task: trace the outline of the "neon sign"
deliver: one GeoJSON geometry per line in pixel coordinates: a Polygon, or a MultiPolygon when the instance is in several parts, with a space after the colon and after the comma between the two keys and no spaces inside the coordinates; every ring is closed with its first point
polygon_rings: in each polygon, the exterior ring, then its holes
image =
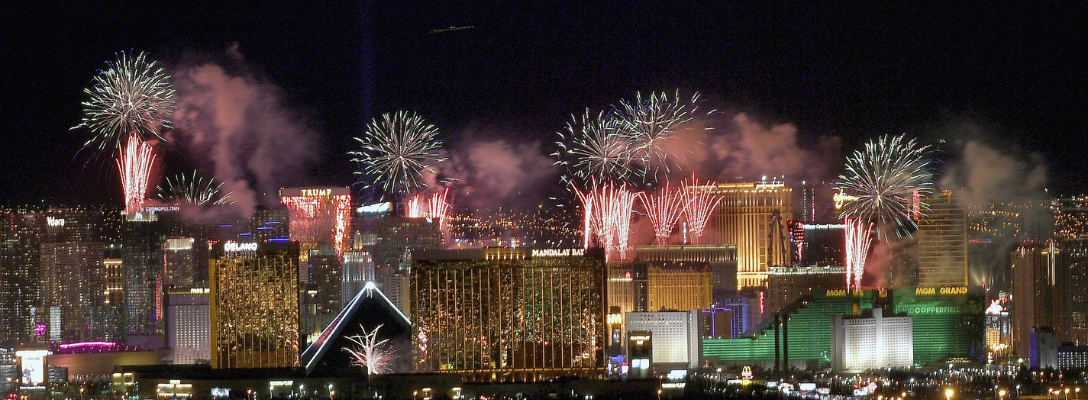
{"type": "Polygon", "coordinates": [[[256,242],[242,243],[238,243],[233,241],[229,241],[224,243],[224,251],[227,252],[253,251],[256,251],[258,246],[256,242]]]}

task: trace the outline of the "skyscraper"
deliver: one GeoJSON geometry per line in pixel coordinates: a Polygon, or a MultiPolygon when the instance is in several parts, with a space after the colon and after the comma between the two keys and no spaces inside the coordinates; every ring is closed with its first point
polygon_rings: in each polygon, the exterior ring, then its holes
{"type": "Polygon", "coordinates": [[[211,323],[209,299],[210,294],[208,288],[189,288],[182,290],[175,290],[167,293],[166,302],[166,343],[171,355],[172,364],[187,364],[208,363],[211,358],[211,323]]]}
{"type": "Polygon", "coordinates": [[[465,374],[469,380],[504,381],[525,381],[567,376],[596,377],[604,374],[605,321],[604,298],[604,262],[602,252],[593,249],[583,256],[582,250],[531,250],[522,248],[467,250],[432,253],[430,259],[414,261],[411,275],[413,334],[416,370],[422,372],[451,372],[465,374]]]}
{"type": "Polygon", "coordinates": [[[930,207],[930,212],[918,222],[918,229],[915,235],[918,245],[918,287],[963,286],[968,285],[967,253],[967,223],[965,210],[954,202],[951,190],[944,190],[931,196],[926,200],[930,207]]]}
{"type": "Polygon", "coordinates": [[[126,219],[122,227],[121,243],[122,259],[124,318],[126,335],[140,336],[161,334],[163,280],[164,244],[163,226],[154,213],[140,212],[126,219]]]}
{"type": "Polygon", "coordinates": [[[332,250],[326,247],[310,250],[310,254],[306,268],[305,280],[301,283],[303,291],[300,302],[300,328],[305,339],[304,346],[312,343],[340,311],[342,307],[342,297],[341,266],[337,256],[332,250]]]}
{"type": "Polygon", "coordinates": [[[708,266],[689,266],[684,263],[651,263],[647,272],[648,310],[652,312],[665,311],[681,311],[702,310],[710,307],[713,300],[712,280],[713,276],[708,266]]]}
{"type": "Polygon", "coordinates": [[[793,219],[792,190],[780,182],[759,182],[755,183],[724,183],[716,185],[714,194],[723,198],[711,219],[712,231],[718,232],[717,243],[737,245],[737,271],[738,288],[755,287],[763,286],[769,266],[787,265],[790,261],[789,236],[786,220],[793,219]]]}
{"type": "Polygon", "coordinates": [[[289,233],[291,240],[300,243],[301,266],[305,264],[309,255],[309,250],[316,249],[323,245],[333,250],[339,258],[350,248],[351,203],[350,187],[307,187],[305,188],[288,188],[280,190],[281,201],[289,210],[289,233]]]}
{"type": "Polygon", "coordinates": [[[211,364],[213,368],[261,368],[294,367],[299,365],[300,344],[299,313],[299,244],[295,242],[240,242],[226,241],[213,246],[210,275],[211,341],[211,364]]]}
{"type": "Polygon", "coordinates": [[[1052,327],[1063,340],[1067,337],[1070,324],[1069,317],[1068,287],[1067,276],[1058,264],[1060,250],[1055,241],[1048,241],[1045,245],[1027,241],[1013,252],[1011,258],[1013,278],[1012,287],[1012,319],[1015,348],[1019,357],[1026,357],[1030,352],[1030,335],[1034,327],[1052,327]]]}
{"type": "Polygon", "coordinates": [[[93,308],[105,305],[106,273],[104,263],[104,244],[100,242],[73,242],[69,243],[43,243],[41,253],[41,271],[44,294],[44,306],[50,310],[50,332],[60,333],[49,339],[58,342],[72,342],[107,339],[94,336],[95,332],[91,326],[102,322],[93,320],[93,308]]]}

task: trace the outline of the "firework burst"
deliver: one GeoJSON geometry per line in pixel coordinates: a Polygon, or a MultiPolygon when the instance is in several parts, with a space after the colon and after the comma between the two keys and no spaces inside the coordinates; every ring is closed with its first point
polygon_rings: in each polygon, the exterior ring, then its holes
{"type": "Polygon", "coordinates": [[[428,201],[427,208],[427,216],[438,222],[439,226],[439,230],[444,232],[446,229],[446,222],[449,211],[451,207],[447,201],[448,191],[448,187],[442,191],[433,193],[428,201]]]}
{"type": "Polygon", "coordinates": [[[846,218],[844,222],[846,226],[845,233],[846,257],[846,277],[848,287],[853,290],[859,290],[861,287],[861,280],[864,273],[864,268],[871,242],[870,234],[871,230],[871,224],[856,220],[846,218]]]}
{"type": "Polygon", "coordinates": [[[842,204],[840,217],[869,222],[882,226],[894,227],[896,234],[901,235],[917,227],[915,219],[922,218],[929,207],[923,203],[916,204],[916,199],[924,198],[932,191],[932,177],[929,171],[929,161],[925,156],[929,146],[921,145],[913,139],[907,141],[903,135],[895,136],[884,136],[866,143],[864,150],[857,151],[847,159],[845,174],[839,176],[838,187],[850,201],[842,204]]]}
{"type": "Polygon", "coordinates": [[[424,200],[422,195],[415,195],[406,202],[405,213],[405,217],[410,218],[427,218],[427,210],[426,201],[424,200]]]}
{"type": "Polygon", "coordinates": [[[203,177],[198,176],[195,169],[192,174],[180,174],[173,179],[166,177],[166,185],[157,187],[159,198],[163,200],[165,204],[173,206],[187,205],[192,206],[214,205],[215,206],[233,204],[231,198],[232,192],[222,193],[220,190],[224,183],[209,179],[205,181],[203,177]]]}
{"type": "Polygon", "coordinates": [[[645,193],[640,196],[647,216],[654,228],[655,234],[655,244],[659,245],[663,245],[667,244],[669,235],[683,213],[686,209],[687,204],[683,190],[671,190],[667,182],[664,187],[658,190],[655,194],[651,195],[645,193]]]}
{"type": "Polygon", "coordinates": [[[559,149],[551,155],[557,158],[556,164],[567,168],[573,177],[583,184],[593,180],[606,181],[627,179],[632,173],[632,161],[631,142],[622,130],[622,121],[614,116],[603,112],[593,116],[588,109],[582,116],[574,116],[562,132],[558,132],[560,140],[556,142],[559,149]]]}
{"type": "Polygon", "coordinates": [[[82,105],[84,113],[82,120],[74,129],[86,128],[94,135],[84,145],[112,154],[122,149],[128,136],[134,133],[142,140],[152,138],[163,139],[159,132],[159,128],[170,128],[169,116],[175,107],[173,99],[174,89],[169,82],[170,78],[158,62],[148,60],[146,54],[142,52],[133,57],[122,52],[116,61],[109,63],[110,67],[96,75],[91,86],[83,91],[90,97],[82,105]]]}
{"type": "Polygon", "coordinates": [[[693,244],[699,244],[701,240],[710,217],[715,207],[722,201],[722,197],[714,195],[714,187],[708,182],[705,184],[700,184],[693,176],[690,184],[684,182],[683,192],[685,199],[685,206],[684,210],[685,218],[688,224],[689,238],[693,244]]]}
{"type": "Polygon", "coordinates": [[[413,190],[425,188],[426,184],[423,178],[423,172],[437,173],[431,164],[444,161],[439,152],[442,146],[438,138],[438,129],[413,112],[399,111],[391,114],[387,113],[371,121],[362,137],[353,138],[362,145],[360,151],[352,151],[347,154],[354,156],[351,161],[359,163],[362,170],[354,172],[362,176],[371,185],[380,187],[387,195],[395,197],[403,196],[413,190]]]}
{"type": "Polygon", "coordinates": [[[392,343],[389,339],[377,340],[377,334],[383,325],[379,325],[372,331],[368,331],[364,326],[360,325],[361,334],[345,337],[355,345],[351,347],[344,347],[343,350],[349,353],[353,366],[365,367],[369,376],[377,374],[385,374],[393,372],[393,362],[396,357],[392,343]]]}
{"type": "Polygon", "coordinates": [[[666,92],[652,93],[645,97],[640,93],[636,93],[634,101],[621,100],[618,107],[619,119],[622,125],[621,129],[631,142],[631,151],[635,160],[642,165],[642,175],[644,179],[655,180],[659,170],[663,170],[667,175],[670,171],[668,160],[671,156],[665,147],[666,143],[673,139],[680,125],[692,121],[698,111],[700,95],[696,93],[689,99],[682,99],[678,90],[671,99],[666,92]]]}
{"type": "Polygon", "coordinates": [[[138,139],[137,134],[131,134],[116,163],[120,173],[125,201],[125,212],[134,213],[142,210],[148,187],[150,174],[156,158],[152,146],[138,139]]]}

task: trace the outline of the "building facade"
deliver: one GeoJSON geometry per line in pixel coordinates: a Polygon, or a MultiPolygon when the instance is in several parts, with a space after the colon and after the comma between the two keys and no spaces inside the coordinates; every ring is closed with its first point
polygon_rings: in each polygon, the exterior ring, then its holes
{"type": "Polygon", "coordinates": [[[170,350],[171,364],[187,364],[210,363],[211,357],[211,336],[210,293],[207,288],[192,288],[172,291],[167,294],[166,319],[166,344],[170,350]]]}
{"type": "Polygon", "coordinates": [[[951,190],[944,190],[934,194],[927,199],[930,209],[929,213],[918,222],[918,229],[914,236],[917,238],[918,258],[918,287],[968,286],[967,241],[967,220],[965,210],[955,203],[951,190]]]}
{"type": "Polygon", "coordinates": [[[843,289],[847,287],[845,266],[787,266],[785,267],[771,267],[768,272],[767,285],[764,303],[765,308],[768,313],[778,312],[791,303],[800,299],[816,290],[843,289]]]}
{"type": "Polygon", "coordinates": [[[103,330],[94,326],[103,322],[94,319],[94,309],[106,306],[106,273],[104,263],[104,244],[100,242],[70,242],[68,243],[43,243],[41,253],[41,270],[44,295],[44,306],[50,310],[50,340],[57,343],[103,340],[108,338],[95,335],[103,330]]]}
{"type": "Polygon", "coordinates": [[[657,263],[652,263],[647,269],[647,286],[648,298],[647,311],[685,311],[706,309],[712,305],[713,274],[708,266],[689,266],[682,263],[675,264],[657,263]]]}
{"type": "Polygon", "coordinates": [[[521,248],[447,251],[433,254],[431,259],[416,259],[413,264],[411,278],[412,337],[415,350],[415,370],[419,372],[446,372],[464,374],[471,381],[535,381],[562,376],[600,377],[604,374],[605,322],[604,296],[605,286],[604,252],[576,250],[532,250],[521,248]]]}
{"type": "Polygon", "coordinates": [[[635,332],[650,332],[653,341],[651,362],[654,367],[673,367],[681,369],[694,369],[700,366],[700,329],[701,312],[697,310],[682,312],[649,312],[629,313],[625,316],[629,337],[635,332]]]}
{"type": "Polygon", "coordinates": [[[786,265],[790,263],[789,235],[787,221],[793,218],[792,189],[779,182],[760,182],[756,183],[728,183],[718,184],[715,188],[714,194],[723,198],[711,218],[711,231],[717,233],[716,243],[737,245],[737,271],[738,288],[757,287],[763,286],[769,266],[786,265]]]}
{"type": "Polygon", "coordinates": [[[1016,353],[1023,358],[1030,353],[1030,335],[1034,327],[1049,327],[1054,329],[1063,340],[1070,325],[1069,300],[1067,277],[1059,266],[1058,261],[1060,250],[1056,241],[1049,241],[1044,244],[1026,241],[1011,254],[1011,262],[1013,278],[1011,298],[1013,333],[1016,353]]]}
{"type": "Polygon", "coordinates": [[[297,367],[300,361],[299,296],[299,244],[295,242],[228,242],[217,243],[212,249],[209,296],[211,324],[211,367],[218,369],[249,368],[278,368],[297,367]]]}
{"type": "Polygon", "coordinates": [[[884,317],[882,308],[872,308],[872,316],[844,317],[841,313],[831,319],[832,359],[832,367],[834,371],[858,372],[872,369],[893,368],[909,368],[913,366],[913,319],[908,316],[898,316],[884,317]]]}

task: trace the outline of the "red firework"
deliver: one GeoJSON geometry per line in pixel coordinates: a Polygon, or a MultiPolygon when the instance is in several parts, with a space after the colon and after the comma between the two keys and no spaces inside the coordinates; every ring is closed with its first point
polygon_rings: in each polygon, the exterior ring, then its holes
{"type": "Polygon", "coordinates": [[[683,213],[686,209],[686,204],[683,190],[671,190],[667,182],[665,187],[654,194],[650,195],[643,193],[640,197],[648,218],[653,226],[655,233],[655,244],[659,245],[663,245],[667,244],[668,237],[674,227],[683,213]]]}
{"type": "MultiPolygon", "coordinates": [[[[630,228],[631,216],[634,203],[639,194],[629,190],[624,186],[617,186],[607,183],[598,189],[594,181],[591,188],[588,192],[575,191],[582,203],[585,211],[584,218],[584,224],[588,232],[592,231],[599,245],[605,249],[607,257],[611,258],[614,253],[621,259],[626,259],[628,247],[628,239],[630,228]]],[[[592,235],[586,234],[586,243],[592,235]]]]}
{"type": "Polygon", "coordinates": [[[846,226],[845,231],[846,263],[846,277],[848,287],[853,290],[857,290],[861,288],[861,281],[867,256],[871,242],[870,234],[872,224],[846,218],[844,222],[846,226]]]}
{"type": "Polygon", "coordinates": [[[447,203],[448,187],[441,192],[434,192],[428,202],[427,216],[438,222],[440,231],[444,231],[446,227],[446,218],[451,207],[449,203],[447,203]]]}
{"type": "Polygon", "coordinates": [[[290,222],[293,239],[296,237],[303,242],[311,241],[315,242],[326,241],[331,230],[333,242],[337,255],[342,257],[348,246],[348,233],[351,209],[350,204],[350,194],[333,194],[314,197],[306,196],[282,196],[281,201],[290,211],[291,215],[290,222]]]}
{"type": "Polygon", "coordinates": [[[425,218],[427,215],[426,204],[421,195],[417,195],[409,199],[406,205],[405,217],[410,218],[425,218]]]}
{"type": "Polygon", "coordinates": [[[131,134],[125,146],[121,151],[120,156],[116,161],[120,173],[125,200],[125,213],[136,213],[142,210],[148,187],[150,174],[156,158],[152,146],[140,140],[137,135],[131,134]]]}
{"type": "Polygon", "coordinates": [[[722,201],[722,197],[714,195],[714,188],[709,181],[701,186],[693,176],[690,184],[684,183],[683,191],[685,198],[685,207],[684,212],[688,225],[689,236],[691,240],[692,244],[699,244],[711,214],[716,206],[722,201]]]}

